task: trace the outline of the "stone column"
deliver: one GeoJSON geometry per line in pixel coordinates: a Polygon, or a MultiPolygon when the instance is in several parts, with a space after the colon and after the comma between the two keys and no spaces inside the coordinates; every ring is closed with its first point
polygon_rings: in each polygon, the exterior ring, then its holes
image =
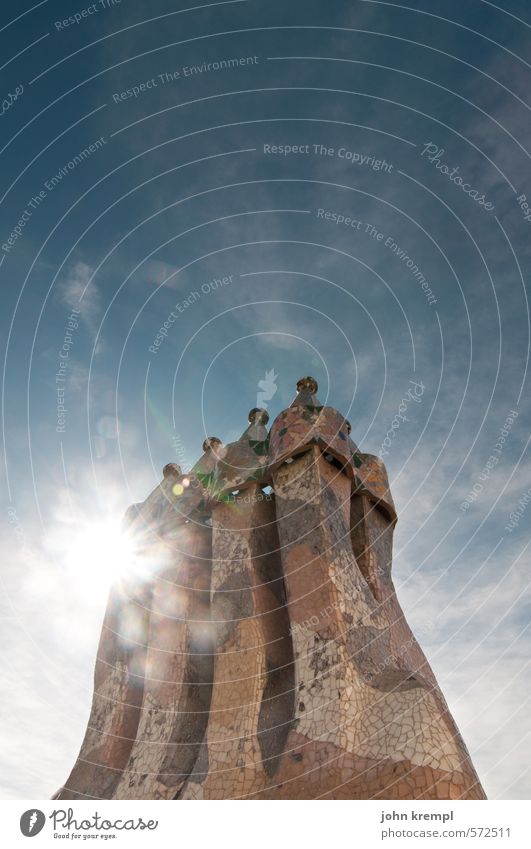
{"type": "Polygon", "coordinates": [[[421,791],[433,798],[476,798],[481,799],[485,797],[464,742],[454,721],[432,670],[405,617],[397,596],[392,577],[392,554],[394,519],[381,503],[377,503],[366,494],[354,493],[351,502],[351,536],[354,555],[361,570],[387,623],[389,644],[387,668],[397,668],[419,681],[431,692],[449,736],[455,740],[459,758],[459,767],[455,769],[450,780],[446,778],[434,781],[432,776],[426,773],[417,775],[415,791],[421,791]]]}
{"type": "Polygon", "coordinates": [[[126,764],[137,732],[143,695],[145,664],[145,649],[147,642],[148,607],[150,602],[150,591],[133,578],[123,580],[111,590],[102,627],[95,668],[93,701],[86,733],[77,760],[67,781],[55,798],[62,799],[111,799],[122,772],[126,764]]]}
{"type": "Polygon", "coordinates": [[[462,763],[468,756],[459,737],[452,734],[428,685],[393,662],[388,621],[357,564],[350,543],[350,479],[325,459],[317,445],[273,472],[278,525],[288,596],[288,606],[294,642],[296,703],[296,721],[286,743],[286,750],[276,774],[278,798],[439,798],[438,786],[443,788],[440,798],[453,798],[449,790],[451,782],[463,798],[477,798],[475,789],[462,784],[462,763]]]}
{"type": "Polygon", "coordinates": [[[209,611],[209,599],[211,560],[211,528],[194,520],[178,527],[166,543],[170,562],[154,578],[147,644],[146,672],[141,714],[135,740],[122,776],[114,792],[114,799],[172,799],[179,791],[193,768],[207,724],[212,678],[212,647],[209,611]]]}

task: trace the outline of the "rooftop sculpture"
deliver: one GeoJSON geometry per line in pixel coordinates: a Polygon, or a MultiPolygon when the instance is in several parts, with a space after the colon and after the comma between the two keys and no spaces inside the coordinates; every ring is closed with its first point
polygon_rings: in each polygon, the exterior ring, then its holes
{"type": "Polygon", "coordinates": [[[225,446],[214,436],[204,440],[202,456],[187,474],[172,462],[164,467],[162,481],[146,501],[128,509],[125,523],[150,578],[139,581],[137,568],[111,590],[96,661],[93,702],[85,738],[73,770],[55,798],[154,799],[481,799],[485,796],[465,746],[430,667],[406,621],[391,578],[393,530],[397,519],[384,463],[376,456],[360,452],[350,436],[350,424],[338,410],[320,404],[316,380],[307,376],[298,382],[295,401],[277,416],[268,433],[268,412],[255,407],[239,440],[225,446]]]}

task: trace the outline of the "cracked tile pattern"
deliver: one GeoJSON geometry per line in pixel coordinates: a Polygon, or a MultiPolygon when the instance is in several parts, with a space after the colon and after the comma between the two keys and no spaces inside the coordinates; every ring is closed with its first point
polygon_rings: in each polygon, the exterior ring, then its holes
{"type": "Polygon", "coordinates": [[[134,741],[139,720],[142,697],[148,620],[146,611],[149,595],[124,581],[111,591],[103,624],[95,668],[93,701],[84,740],[74,767],[58,796],[58,799],[112,798],[134,741]],[[134,623],[133,633],[129,637],[130,623],[134,623]]]}
{"type": "Polygon", "coordinates": [[[308,446],[314,443],[329,451],[340,462],[345,465],[347,474],[353,478],[356,465],[356,456],[357,448],[350,438],[346,420],[338,411],[330,407],[292,406],[281,413],[274,421],[270,435],[270,463],[272,467],[301,452],[308,446]]]}
{"type": "Polygon", "coordinates": [[[268,788],[277,755],[281,753],[287,732],[287,723],[292,718],[293,692],[291,646],[289,639],[289,623],[285,609],[279,601],[280,571],[278,565],[278,545],[273,502],[257,499],[261,489],[255,487],[246,491],[246,496],[216,506],[213,515],[213,546],[216,556],[213,561],[212,580],[212,618],[217,634],[213,693],[203,755],[199,760],[180,798],[185,799],[241,798],[268,788]]]}
{"type": "MultiPolygon", "coordinates": [[[[376,763],[408,763],[410,770],[418,767],[431,769],[463,781],[461,794],[480,799],[482,792],[457,729],[448,725],[444,701],[437,698],[433,684],[418,674],[418,667],[403,656],[400,666],[393,655],[390,622],[385,607],[379,604],[356,562],[350,536],[350,486],[347,478],[324,460],[316,446],[289,465],[281,466],[274,475],[278,527],[287,586],[290,622],[300,624],[293,632],[297,699],[296,732],[290,732],[286,746],[289,751],[295,733],[305,738],[300,764],[305,762],[314,746],[332,745],[334,750],[376,763]]],[[[282,770],[293,773],[293,759],[286,755],[281,763],[277,777],[282,786],[281,798],[291,798],[282,770]]],[[[425,787],[424,797],[437,798],[438,789],[425,787]]],[[[324,769],[322,787],[326,787],[333,772],[324,769]]],[[[347,779],[352,793],[355,773],[347,779]]]]}
{"type": "Polygon", "coordinates": [[[191,523],[182,526],[179,538],[174,540],[173,564],[159,573],[154,581],[149,627],[143,703],[135,741],[115,794],[118,799],[172,799],[181,788],[197,757],[198,745],[206,726],[210,701],[211,683],[210,629],[208,600],[211,563],[211,529],[191,523]]]}

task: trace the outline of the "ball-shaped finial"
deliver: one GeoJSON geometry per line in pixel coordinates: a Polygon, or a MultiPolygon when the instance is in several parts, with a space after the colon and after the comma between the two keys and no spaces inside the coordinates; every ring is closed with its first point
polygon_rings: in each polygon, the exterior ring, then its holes
{"type": "Polygon", "coordinates": [[[163,478],[177,477],[181,475],[182,473],[181,467],[175,463],[167,463],[163,468],[163,478]]]}
{"type": "Polygon", "coordinates": [[[263,408],[254,408],[250,410],[248,416],[248,420],[250,424],[266,425],[269,420],[269,413],[263,408]]]}
{"type": "Polygon", "coordinates": [[[207,437],[204,441],[202,445],[203,451],[207,452],[213,449],[215,449],[222,444],[220,439],[216,437],[207,437]]]}
{"type": "Polygon", "coordinates": [[[318,384],[314,377],[307,376],[300,379],[297,383],[296,387],[298,393],[304,389],[308,389],[311,394],[316,394],[318,390],[318,384]]]}

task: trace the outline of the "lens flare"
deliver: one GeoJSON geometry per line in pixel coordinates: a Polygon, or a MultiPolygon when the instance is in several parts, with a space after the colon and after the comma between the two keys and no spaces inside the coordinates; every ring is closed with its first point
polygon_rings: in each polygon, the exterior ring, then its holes
{"type": "Polygon", "coordinates": [[[73,583],[82,595],[101,600],[116,581],[125,578],[135,579],[138,568],[138,559],[132,539],[123,531],[119,521],[102,520],[92,522],[68,523],[56,526],[47,536],[46,547],[55,560],[63,567],[67,580],[73,583]]]}

